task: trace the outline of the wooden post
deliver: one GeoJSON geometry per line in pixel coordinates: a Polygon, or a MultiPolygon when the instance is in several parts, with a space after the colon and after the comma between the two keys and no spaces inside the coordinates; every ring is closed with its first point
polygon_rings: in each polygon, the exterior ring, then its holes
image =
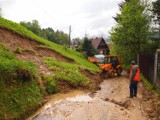
{"type": "Polygon", "coordinates": [[[139,54],[137,54],[137,65],[139,65],[139,54]]]}
{"type": "Polygon", "coordinates": [[[70,49],[71,39],[71,26],[69,26],[69,47],[70,49]]]}
{"type": "Polygon", "coordinates": [[[158,66],[157,68],[158,64],[158,55],[160,51],[160,49],[158,49],[155,55],[155,59],[154,68],[154,84],[156,84],[157,78],[157,70],[158,66]]]}

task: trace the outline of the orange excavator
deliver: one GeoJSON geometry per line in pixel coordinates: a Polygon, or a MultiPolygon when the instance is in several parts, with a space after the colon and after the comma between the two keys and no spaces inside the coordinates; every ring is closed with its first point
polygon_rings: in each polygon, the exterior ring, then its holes
{"type": "Polygon", "coordinates": [[[92,57],[88,57],[88,60],[93,63],[97,65],[101,63],[103,63],[105,56],[101,54],[99,55],[95,55],[92,57]]]}
{"type": "Polygon", "coordinates": [[[89,58],[88,56],[88,60],[93,63],[98,65],[100,70],[101,70],[103,75],[107,74],[108,75],[110,76],[108,77],[113,77],[116,73],[118,77],[119,76],[120,76],[122,72],[122,62],[120,57],[119,56],[111,55],[107,55],[103,57],[101,56],[103,58],[99,59],[101,58],[97,59],[99,58],[95,59],[97,58],[95,57],[90,58],[92,57],[89,58]]]}

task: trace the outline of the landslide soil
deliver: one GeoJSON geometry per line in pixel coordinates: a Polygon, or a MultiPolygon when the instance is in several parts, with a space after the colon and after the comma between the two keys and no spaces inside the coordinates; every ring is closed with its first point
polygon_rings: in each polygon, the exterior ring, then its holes
{"type": "MultiPolygon", "coordinates": [[[[129,94],[129,82],[128,78],[121,76],[123,77],[108,78],[102,82],[100,86],[101,90],[96,91],[95,93],[91,93],[85,94],[84,100],[76,100],[80,98],[74,99],[66,99],[62,100],[56,104],[53,104],[35,117],[32,119],[39,120],[46,118],[50,120],[51,119],[75,120],[134,120],[160,120],[160,99],[157,95],[152,92],[149,92],[144,86],[142,82],[139,85],[138,97],[132,99],[126,98],[129,94]]],[[[55,51],[48,49],[37,47],[44,44],[34,41],[34,40],[26,38],[17,34],[12,31],[0,28],[0,42],[6,46],[11,52],[14,52],[17,58],[23,60],[28,60],[34,62],[36,65],[38,74],[40,75],[42,80],[38,83],[42,86],[44,85],[43,76],[47,74],[54,74],[54,72],[49,69],[48,66],[43,63],[43,57],[54,57],[61,61],[69,62],[70,63],[74,63],[74,61],[65,57],[61,55],[55,51]],[[16,52],[18,48],[22,48],[24,50],[20,53],[16,52]]],[[[102,80],[100,79],[99,75],[95,74],[91,74],[90,72],[86,71],[81,71],[81,73],[87,76],[93,83],[97,85],[97,89],[99,84],[102,80]]],[[[67,83],[61,82],[59,87],[64,90],[61,92],[66,93],[72,89],[67,83]]],[[[52,98],[48,97],[47,101],[52,98]]]]}
{"type": "Polygon", "coordinates": [[[134,99],[128,98],[127,98],[129,94],[129,78],[124,77],[126,76],[122,76],[120,77],[108,78],[101,83],[100,86],[101,90],[96,91],[93,95],[93,93],[88,93],[81,95],[64,99],[60,101],[55,102],[54,104],[52,103],[48,103],[46,107],[40,113],[35,115],[34,117],[30,118],[30,120],[45,120],[43,119],[50,120],[159,120],[160,116],[159,112],[160,108],[159,104],[160,98],[155,94],[151,92],[147,91],[142,82],[139,83],[138,88],[138,96],[133,98],[134,99]]]}
{"type": "MultiPolygon", "coordinates": [[[[44,44],[31,39],[29,39],[18,34],[17,34],[14,32],[6,29],[0,28],[0,40],[1,44],[2,44],[12,52],[14,52],[17,58],[17,59],[30,61],[36,64],[37,70],[38,73],[41,78],[42,79],[38,82],[41,86],[45,86],[45,84],[43,80],[43,76],[46,75],[54,74],[54,71],[50,70],[47,65],[43,63],[43,59],[46,57],[53,57],[60,61],[71,63],[75,63],[75,61],[64,56],[63,56],[55,51],[53,50],[42,47],[38,47],[41,46],[45,45],[44,44]]],[[[85,70],[81,70],[80,72],[90,79],[93,84],[97,87],[99,87],[95,85],[97,85],[101,82],[100,77],[96,74],[90,73],[89,71],[85,70]],[[95,79],[92,79],[93,78],[95,79]]],[[[59,84],[59,89],[62,91],[59,91],[65,93],[71,90],[72,88],[67,82],[61,81],[57,84],[59,84]]]]}

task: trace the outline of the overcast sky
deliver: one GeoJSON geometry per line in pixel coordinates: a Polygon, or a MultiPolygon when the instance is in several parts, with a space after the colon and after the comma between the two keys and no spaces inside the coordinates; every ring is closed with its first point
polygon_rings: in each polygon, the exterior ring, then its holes
{"type": "Polygon", "coordinates": [[[72,32],[71,33],[71,38],[79,37],[82,38],[87,34],[89,38],[90,37],[108,36],[111,29],[115,24],[115,22],[113,18],[112,17],[116,15],[119,11],[119,7],[118,4],[123,1],[121,0],[0,0],[0,8],[2,8],[2,13],[4,18],[11,20],[15,22],[25,21],[28,22],[34,20],[38,20],[39,24],[42,28],[51,27],[55,30],[61,30],[68,34],[69,32],[69,26],[71,25],[72,32]]]}

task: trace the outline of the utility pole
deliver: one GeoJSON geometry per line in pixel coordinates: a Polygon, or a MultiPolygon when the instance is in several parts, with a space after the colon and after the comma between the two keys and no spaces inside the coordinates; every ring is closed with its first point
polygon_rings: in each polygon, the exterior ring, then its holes
{"type": "Polygon", "coordinates": [[[69,26],[69,47],[70,49],[71,39],[71,26],[69,26]]]}

